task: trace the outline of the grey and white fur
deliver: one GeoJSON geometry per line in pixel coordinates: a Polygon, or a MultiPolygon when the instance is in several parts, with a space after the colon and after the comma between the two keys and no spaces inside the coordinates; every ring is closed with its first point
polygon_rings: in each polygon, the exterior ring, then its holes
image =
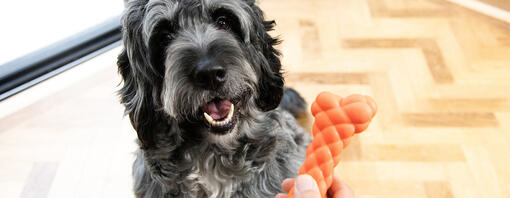
{"type": "Polygon", "coordinates": [[[138,137],[139,149],[136,153],[137,158],[133,165],[134,191],[136,197],[273,197],[282,190],[280,185],[284,179],[296,176],[299,167],[304,160],[306,146],[310,141],[310,137],[297,123],[295,117],[305,112],[306,103],[294,90],[284,87],[279,52],[273,47],[280,42],[267,33],[274,27],[274,21],[266,21],[261,10],[253,0],[129,0],[122,21],[122,28],[124,48],[118,59],[119,72],[124,80],[119,95],[138,137]],[[229,100],[235,107],[232,123],[218,131],[204,121],[202,106],[216,100],[229,100]],[[201,70],[220,67],[221,72],[210,75],[201,70]]]}

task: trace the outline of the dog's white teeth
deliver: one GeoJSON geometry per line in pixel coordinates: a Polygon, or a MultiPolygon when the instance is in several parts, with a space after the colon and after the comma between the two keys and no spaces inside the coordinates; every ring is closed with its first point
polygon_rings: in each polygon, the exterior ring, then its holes
{"type": "Polygon", "coordinates": [[[221,121],[217,121],[213,119],[210,115],[205,112],[204,111],[204,116],[208,123],[215,127],[222,126],[226,125],[231,122],[233,117],[234,111],[234,106],[235,105],[231,104],[231,109],[230,107],[229,112],[226,118],[221,121]]]}
{"type": "Polygon", "coordinates": [[[212,117],[208,114],[205,112],[204,111],[204,116],[207,121],[212,124],[214,121],[212,117]]]}
{"type": "Polygon", "coordinates": [[[231,120],[232,116],[233,118],[234,108],[234,104],[231,104],[231,107],[226,119],[229,120],[231,120]]]}

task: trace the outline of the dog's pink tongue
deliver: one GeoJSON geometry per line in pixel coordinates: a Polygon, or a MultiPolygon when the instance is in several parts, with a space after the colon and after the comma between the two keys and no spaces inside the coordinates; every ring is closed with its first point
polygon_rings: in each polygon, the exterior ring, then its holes
{"type": "Polygon", "coordinates": [[[202,110],[208,114],[215,120],[220,120],[226,117],[227,117],[231,107],[231,102],[227,100],[216,100],[206,104],[206,105],[202,107],[202,110]]]}

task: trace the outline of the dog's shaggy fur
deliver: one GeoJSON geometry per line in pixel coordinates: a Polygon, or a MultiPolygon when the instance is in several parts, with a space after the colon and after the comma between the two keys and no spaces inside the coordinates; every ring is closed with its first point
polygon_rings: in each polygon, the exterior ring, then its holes
{"type": "Polygon", "coordinates": [[[271,197],[282,191],[280,186],[283,179],[296,176],[298,168],[304,159],[305,148],[311,139],[299,125],[294,117],[306,111],[304,100],[293,90],[284,88],[279,53],[274,47],[279,42],[267,33],[274,26],[274,21],[265,21],[262,12],[253,0],[129,0],[122,21],[124,49],[118,59],[119,72],[124,80],[119,94],[138,136],[140,148],[133,166],[134,190],[137,197],[271,197]],[[204,104],[218,99],[231,101],[235,108],[233,122],[226,131],[216,132],[204,120],[202,108],[204,104]],[[212,88],[197,85],[197,79],[192,75],[202,60],[210,60],[225,68],[225,83],[212,88]]]}

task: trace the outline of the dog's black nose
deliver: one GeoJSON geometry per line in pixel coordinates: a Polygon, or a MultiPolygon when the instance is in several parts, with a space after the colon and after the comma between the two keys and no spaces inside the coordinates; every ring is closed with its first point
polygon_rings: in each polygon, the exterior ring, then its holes
{"type": "Polygon", "coordinates": [[[195,69],[194,74],[194,82],[199,86],[208,89],[216,89],[222,86],[225,82],[227,78],[227,73],[225,68],[224,67],[214,63],[210,61],[200,61],[195,69]]]}

